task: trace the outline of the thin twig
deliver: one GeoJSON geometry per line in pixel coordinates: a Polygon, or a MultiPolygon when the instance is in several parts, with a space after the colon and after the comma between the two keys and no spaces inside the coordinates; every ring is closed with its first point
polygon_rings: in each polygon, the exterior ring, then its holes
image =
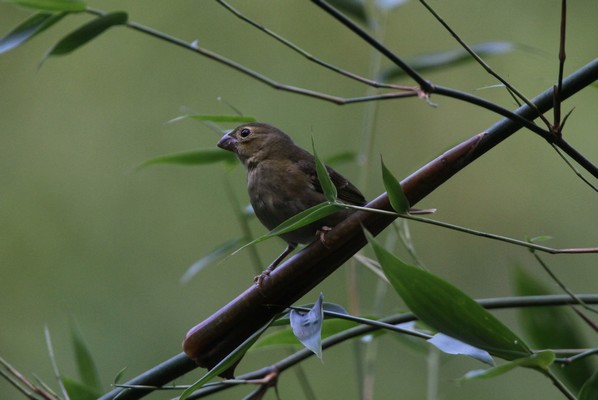
{"type": "Polygon", "coordinates": [[[215,0],[221,5],[236,16],[254,27],[270,36],[292,50],[300,54],[309,60],[325,68],[357,81],[376,88],[386,88],[390,89],[417,92],[418,88],[411,86],[407,86],[388,84],[369,79],[348,71],[342,69],[336,66],[319,59],[290,41],[262,25],[254,21],[237,10],[223,0],[215,0]]]}
{"type": "Polygon", "coordinates": [[[564,67],[566,58],[565,43],[566,45],[566,32],[567,10],[567,4],[566,0],[562,0],[561,5],[561,19],[560,30],[559,53],[559,67],[557,83],[554,89],[555,92],[554,109],[553,134],[560,139],[562,135],[563,124],[561,122],[561,99],[562,83],[564,71],[564,67]]]}
{"type": "MultiPolygon", "coordinates": [[[[238,71],[263,83],[273,88],[327,101],[340,105],[421,96],[425,93],[435,93],[467,102],[487,109],[514,121],[538,134],[550,142],[554,142],[554,135],[542,129],[531,121],[521,117],[517,114],[486,100],[467,93],[444,87],[431,85],[428,81],[421,82],[418,80],[422,90],[418,92],[394,92],[368,96],[345,98],[303,88],[282,84],[245,66],[209,50],[192,43],[188,43],[182,40],[129,20],[126,25],[130,28],[168,42],[175,45],[200,54],[238,71]]],[[[555,142],[560,147],[573,159],[594,176],[598,178],[598,168],[586,159],[577,151],[559,140],[555,142]]],[[[380,48],[376,47],[380,52],[384,49],[383,54],[390,56],[391,52],[378,42],[371,38],[380,48]]],[[[86,12],[98,16],[104,16],[104,12],[87,7],[86,12]]],[[[346,18],[351,27],[357,27],[366,37],[370,36],[346,18]]],[[[404,64],[400,59],[393,55],[394,60],[404,64]]],[[[317,0],[311,0],[320,4],[327,4],[317,0]]]]}
{"type": "Polygon", "coordinates": [[[553,384],[567,399],[572,400],[576,400],[576,398],[569,390],[556,376],[553,372],[548,369],[544,371],[544,374],[551,380],[553,384]]]}
{"type": "Polygon", "coordinates": [[[598,354],[598,349],[590,349],[588,350],[580,353],[570,357],[565,358],[560,360],[563,364],[569,364],[573,363],[573,362],[587,357],[591,355],[598,354]]]}
{"type": "MultiPolygon", "coordinates": [[[[394,92],[377,95],[360,97],[341,97],[303,88],[282,84],[266,76],[248,68],[243,65],[214,52],[193,43],[189,43],[178,38],[163,33],[154,29],[132,21],[128,21],[126,26],[132,29],[165,41],[188,50],[202,55],[240,72],[275,89],[286,91],[331,102],[336,104],[341,105],[365,102],[418,96],[417,92],[394,92]]],[[[104,16],[104,12],[89,7],[85,10],[91,14],[98,16],[104,16]]]]}
{"type": "MultiPolygon", "coordinates": [[[[567,305],[572,304],[572,299],[567,295],[549,295],[545,296],[524,296],[520,297],[480,299],[476,301],[486,309],[496,309],[544,306],[567,305]]],[[[241,379],[257,379],[272,370],[275,370],[281,373],[308,358],[312,357],[314,353],[306,349],[302,349],[291,355],[281,360],[268,367],[241,375],[236,378],[241,379]]],[[[354,328],[349,329],[322,340],[322,349],[324,350],[346,341],[378,330],[377,326],[361,325],[354,328]]],[[[411,313],[404,313],[387,317],[380,320],[381,324],[396,325],[416,320],[416,317],[411,313]]],[[[219,391],[231,388],[223,382],[207,388],[203,388],[195,392],[189,399],[197,399],[219,391]]],[[[598,295],[577,295],[587,303],[598,304],[598,295]]]]}
{"type": "Polygon", "coordinates": [[[553,248],[539,245],[525,241],[480,231],[427,218],[406,214],[400,214],[390,211],[358,206],[344,204],[339,202],[338,205],[342,207],[381,214],[389,215],[442,227],[476,236],[484,237],[524,247],[534,250],[544,252],[551,254],[575,254],[598,253],[598,247],[580,248],[553,248]]]}
{"type": "Polygon", "coordinates": [[[373,48],[377,50],[384,55],[409,76],[418,84],[425,93],[429,93],[433,92],[433,88],[430,82],[426,80],[406,63],[381,43],[331,5],[322,0],[313,0],[311,1],[321,8],[364,40],[373,48]]]}
{"type": "Polygon", "coordinates": [[[537,261],[544,270],[557,285],[565,292],[569,295],[581,306],[587,310],[598,314],[598,310],[595,309],[587,305],[570,290],[564,284],[552,271],[548,266],[533,249],[532,253],[537,261]]]}
{"type": "Polygon", "coordinates": [[[579,170],[563,155],[561,151],[555,144],[551,144],[553,148],[556,152],[563,160],[576,175],[585,183],[591,188],[595,191],[598,192],[598,187],[592,184],[586,177],[581,174],[579,170]]]}
{"type": "Polygon", "coordinates": [[[467,45],[439,14],[424,0],[419,0],[420,2],[436,19],[478,63],[491,75],[501,82],[507,88],[510,93],[514,94],[528,106],[536,111],[538,117],[545,123],[548,128],[550,128],[551,124],[530,100],[497,73],[468,45],[467,45]]]}
{"type": "Polygon", "coordinates": [[[64,385],[58,366],[55,355],[51,339],[49,328],[45,325],[44,332],[48,351],[53,371],[58,384],[63,396],[65,400],[69,400],[69,396],[64,385]]]}

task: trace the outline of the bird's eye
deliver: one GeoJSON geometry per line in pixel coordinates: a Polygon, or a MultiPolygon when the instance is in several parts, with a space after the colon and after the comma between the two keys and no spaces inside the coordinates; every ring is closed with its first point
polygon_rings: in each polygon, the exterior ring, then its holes
{"type": "Polygon", "coordinates": [[[242,137],[246,137],[251,133],[250,129],[246,128],[245,128],[241,130],[240,135],[242,137]]]}

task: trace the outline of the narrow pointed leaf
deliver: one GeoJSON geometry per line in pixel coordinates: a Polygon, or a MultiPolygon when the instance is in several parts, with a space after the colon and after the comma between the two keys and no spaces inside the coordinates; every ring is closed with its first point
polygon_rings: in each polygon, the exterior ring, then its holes
{"type": "Polygon", "coordinates": [[[59,41],[48,53],[44,59],[50,56],[58,56],[68,54],[92,40],[111,27],[126,24],[129,16],[124,12],[114,12],[97,18],[75,30],[59,41]]]}
{"type": "MultiPolygon", "coordinates": [[[[293,332],[290,326],[288,326],[260,338],[252,348],[252,350],[256,350],[274,348],[281,346],[287,346],[300,345],[299,341],[293,332]]],[[[321,337],[323,339],[355,327],[360,325],[356,322],[338,319],[325,319],[322,324],[321,337]]],[[[384,331],[380,331],[381,334],[384,331]]]]}
{"type": "Polygon", "coordinates": [[[295,215],[279,225],[268,233],[269,236],[275,236],[295,230],[299,228],[317,221],[342,209],[342,207],[335,204],[322,203],[301,212],[295,215]]]}
{"type": "Polygon", "coordinates": [[[321,333],[323,318],[323,309],[322,305],[323,299],[323,294],[321,293],[317,301],[309,312],[305,312],[292,309],[290,312],[290,324],[294,334],[303,345],[315,354],[318,358],[322,359],[321,333]]]}
{"type": "Polygon", "coordinates": [[[312,137],[312,142],[313,154],[315,158],[317,176],[323,191],[324,195],[329,203],[333,203],[336,202],[337,196],[337,190],[335,186],[330,178],[326,167],[323,163],[318,156],[316,151],[314,142],[312,137]]]}
{"type": "Polygon", "coordinates": [[[224,257],[226,254],[241,243],[243,242],[243,239],[234,239],[226,242],[218,246],[208,254],[197,261],[188,268],[183,275],[180,280],[182,284],[186,284],[196,275],[202,270],[209,265],[224,257]]]}
{"type": "Polygon", "coordinates": [[[266,234],[255,239],[236,250],[232,255],[236,254],[246,248],[253,245],[274,237],[294,230],[317,221],[342,209],[340,205],[325,203],[320,204],[312,207],[297,214],[285,221],[275,228],[266,234]]]}
{"type": "Polygon", "coordinates": [[[598,370],[596,370],[592,376],[588,379],[582,387],[580,391],[578,396],[578,400],[594,400],[598,398],[598,370]]]}
{"type": "Polygon", "coordinates": [[[237,158],[233,153],[219,149],[202,149],[198,150],[169,154],[145,161],[136,168],[138,169],[153,165],[160,164],[192,165],[205,165],[220,162],[225,162],[231,164],[236,162],[237,158]]]}
{"type": "Polygon", "coordinates": [[[367,21],[367,16],[365,0],[329,0],[329,3],[343,12],[358,20],[360,22],[365,24],[367,21]]]}
{"type": "Polygon", "coordinates": [[[63,18],[65,14],[59,14],[39,13],[32,16],[19,25],[0,40],[0,55],[19,46],[51,26],[63,18]]]}
{"type": "Polygon", "coordinates": [[[41,11],[60,12],[80,12],[85,10],[86,6],[85,2],[78,0],[4,0],[4,2],[18,5],[24,7],[36,9],[41,11]]]}
{"type": "Polygon", "coordinates": [[[251,116],[239,115],[204,115],[190,114],[185,116],[185,117],[200,121],[221,122],[230,122],[245,123],[256,122],[256,118],[251,116]]]}
{"type": "MultiPolygon", "coordinates": [[[[530,308],[521,308],[517,310],[519,320],[530,342],[535,348],[544,349],[569,348],[586,348],[590,346],[582,335],[575,315],[571,309],[563,307],[534,307],[530,308]]],[[[572,387],[579,390],[594,372],[594,366],[590,358],[584,358],[562,368],[555,369],[556,373],[560,376],[572,387]]],[[[550,290],[530,275],[522,268],[516,268],[514,276],[516,293],[523,296],[546,295],[551,294],[550,290]]]]}
{"type": "Polygon", "coordinates": [[[406,196],[405,195],[399,182],[385,165],[382,159],[381,160],[382,172],[384,185],[391,205],[396,212],[401,214],[408,212],[410,206],[406,196]]]}
{"type": "Polygon", "coordinates": [[[485,350],[495,356],[509,360],[527,356],[531,354],[529,347],[513,332],[471,298],[454,286],[430,273],[405,263],[389,252],[381,245],[375,239],[367,230],[365,233],[385,273],[393,287],[413,313],[424,322],[438,331],[471,345],[485,350]]]}
{"type": "Polygon", "coordinates": [[[459,381],[466,381],[476,379],[497,377],[506,373],[517,367],[521,367],[532,368],[537,370],[544,371],[554,362],[555,354],[550,351],[543,351],[525,357],[519,358],[499,366],[483,370],[474,370],[470,371],[463,376],[459,381]]]}
{"type": "Polygon", "coordinates": [[[249,349],[266,330],[272,321],[270,322],[257,331],[247,339],[215,366],[197,381],[188,388],[180,395],[179,400],[184,400],[195,391],[199,389],[212,379],[221,373],[236,365],[236,364],[244,355],[249,349]]]}
{"type": "Polygon", "coordinates": [[[92,393],[98,394],[102,392],[102,389],[98,372],[95,362],[89,349],[79,329],[74,321],[71,321],[71,330],[72,342],[74,350],[77,369],[83,385],[92,393]]]}
{"type": "Polygon", "coordinates": [[[100,397],[102,393],[101,391],[97,391],[92,388],[69,377],[63,375],[62,380],[65,388],[68,394],[70,399],[75,400],[96,400],[100,397]]]}
{"type": "MultiPolygon", "coordinates": [[[[463,48],[455,49],[424,54],[418,56],[406,61],[408,64],[419,72],[423,72],[455,66],[465,63],[475,61],[473,57],[463,48]]],[[[482,57],[485,56],[502,54],[514,51],[517,47],[514,43],[503,41],[495,41],[476,44],[471,46],[475,53],[482,57]]],[[[382,73],[380,79],[383,81],[387,81],[401,77],[405,75],[404,71],[396,67],[390,67],[382,73]]]]}
{"type": "Polygon", "coordinates": [[[443,352],[448,354],[468,356],[491,366],[495,365],[493,360],[488,352],[441,333],[437,333],[432,338],[427,340],[430,343],[443,352]]]}
{"type": "Polygon", "coordinates": [[[325,163],[329,165],[337,165],[341,164],[355,161],[357,156],[355,152],[349,151],[344,151],[346,152],[342,152],[334,154],[325,158],[325,163]]]}

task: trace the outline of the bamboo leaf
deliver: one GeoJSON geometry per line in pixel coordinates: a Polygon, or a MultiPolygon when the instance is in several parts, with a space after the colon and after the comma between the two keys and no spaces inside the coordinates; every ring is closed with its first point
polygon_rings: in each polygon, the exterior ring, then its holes
{"type": "Polygon", "coordinates": [[[499,366],[483,370],[476,370],[470,371],[459,380],[466,381],[477,379],[493,378],[504,374],[515,368],[520,367],[532,368],[537,370],[544,371],[554,362],[555,354],[550,351],[541,351],[525,357],[519,358],[499,366]]]}
{"type": "Polygon", "coordinates": [[[408,212],[410,206],[406,196],[405,195],[399,182],[385,165],[381,157],[381,162],[383,178],[384,185],[391,205],[396,212],[400,214],[408,212]]]}
{"type": "Polygon", "coordinates": [[[68,54],[89,42],[111,27],[126,24],[129,16],[124,12],[114,12],[97,18],[75,30],[62,39],[47,53],[42,62],[50,56],[59,56],[68,54]]]}
{"type": "Polygon", "coordinates": [[[38,13],[32,16],[20,24],[6,35],[0,39],[0,54],[7,52],[23,44],[27,41],[59,21],[67,14],[63,13],[59,14],[38,13]]]}
{"type": "Polygon", "coordinates": [[[71,400],[97,400],[101,395],[102,391],[97,391],[92,388],[69,377],[63,375],[62,380],[65,388],[71,400]]]}
{"type": "Polygon", "coordinates": [[[251,116],[239,115],[204,115],[190,114],[185,117],[192,119],[201,121],[220,122],[230,122],[245,123],[256,122],[256,118],[251,116]]]}
{"type": "Polygon", "coordinates": [[[431,338],[427,340],[428,342],[436,347],[444,353],[455,355],[465,355],[492,366],[496,365],[488,352],[441,333],[437,333],[431,338]]]}
{"type": "Polygon", "coordinates": [[[580,391],[578,396],[578,400],[595,400],[598,396],[598,370],[596,370],[592,376],[588,379],[582,387],[580,391]]]}
{"type": "Polygon", "coordinates": [[[323,193],[329,203],[334,203],[337,199],[337,190],[331,179],[329,175],[326,167],[317,154],[315,147],[314,141],[312,136],[312,144],[313,154],[315,158],[317,176],[323,191],[323,193]]]}
{"type": "Polygon", "coordinates": [[[275,228],[266,234],[257,238],[241,247],[232,254],[233,255],[239,252],[247,247],[258,243],[268,239],[294,230],[317,221],[342,209],[342,207],[336,204],[322,203],[312,207],[297,214],[285,221],[275,228]]]}
{"type": "Polygon", "coordinates": [[[37,9],[35,10],[54,12],[80,12],[85,10],[86,6],[85,2],[78,0],[3,0],[4,2],[18,5],[23,7],[37,9]]]}
{"type": "Polygon", "coordinates": [[[340,10],[356,19],[362,23],[367,23],[367,16],[365,2],[364,0],[330,0],[329,3],[340,10]]]}
{"type": "Polygon", "coordinates": [[[322,304],[323,300],[323,295],[321,292],[318,300],[308,312],[300,311],[292,309],[289,316],[290,320],[290,324],[294,334],[297,338],[305,347],[311,351],[321,360],[322,360],[321,330],[324,317],[322,304]]]}
{"type": "MultiPolygon", "coordinates": [[[[475,61],[465,49],[461,48],[451,50],[441,51],[430,53],[420,55],[406,62],[420,73],[429,71],[458,65],[463,63],[475,61]]],[[[485,56],[502,54],[514,51],[517,47],[514,43],[502,41],[495,41],[481,43],[471,46],[475,53],[482,57],[485,56]]],[[[396,67],[391,67],[382,72],[380,79],[385,82],[405,76],[405,72],[396,67]]]]}
{"type": "MultiPolygon", "coordinates": [[[[581,334],[579,325],[571,309],[563,307],[533,307],[531,308],[521,308],[517,310],[520,323],[530,342],[535,348],[544,349],[569,348],[586,348],[590,346],[581,334]]],[[[591,359],[585,357],[563,368],[555,369],[557,373],[572,387],[578,391],[592,375],[594,371],[594,366],[591,359]]],[[[514,277],[515,285],[515,291],[518,295],[525,296],[544,295],[551,294],[550,290],[519,267],[515,271],[514,277]]]]}
{"type": "Polygon", "coordinates": [[[224,257],[228,252],[239,245],[244,239],[234,239],[226,242],[218,246],[214,249],[208,254],[197,261],[188,268],[183,275],[180,280],[182,284],[186,284],[196,275],[202,270],[209,265],[224,257]]]}
{"type": "Polygon", "coordinates": [[[180,395],[179,400],[184,400],[195,391],[199,389],[212,379],[221,373],[236,365],[238,362],[244,355],[247,351],[267,329],[272,321],[269,322],[247,339],[202,377],[188,388],[180,395]]]}
{"type": "Polygon", "coordinates": [[[491,354],[508,360],[512,360],[530,355],[531,351],[523,341],[496,318],[463,292],[445,281],[428,272],[407,264],[402,261],[382,247],[367,230],[366,235],[385,273],[393,287],[413,313],[424,322],[438,331],[471,345],[487,351],[491,354]]]}
{"type": "Polygon", "coordinates": [[[157,157],[144,162],[135,168],[139,169],[158,164],[194,165],[206,165],[221,162],[232,164],[238,161],[237,157],[231,152],[219,149],[209,148],[170,154],[157,157]]]}
{"type": "Polygon", "coordinates": [[[78,327],[75,322],[71,319],[71,339],[74,350],[77,369],[83,385],[91,393],[98,395],[102,392],[102,388],[97,368],[92,355],[78,327]]]}

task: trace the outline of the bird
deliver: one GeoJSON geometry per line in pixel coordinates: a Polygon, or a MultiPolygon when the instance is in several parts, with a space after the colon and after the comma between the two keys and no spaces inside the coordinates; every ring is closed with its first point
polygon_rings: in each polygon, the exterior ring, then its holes
{"type": "MultiPolygon", "coordinates": [[[[254,122],[241,125],[223,135],[216,145],[220,148],[233,152],[244,166],[247,173],[247,185],[250,202],[258,219],[267,229],[271,230],[298,213],[326,201],[320,182],[317,176],[315,157],[309,152],[294,143],[291,137],[279,129],[266,123],[254,122]]],[[[300,244],[309,244],[346,218],[354,210],[344,209],[315,222],[279,236],[288,244],[284,251],[259,275],[254,279],[260,287],[265,278],[300,244]]],[[[366,205],[366,200],[362,193],[347,179],[330,167],[326,166],[330,178],[337,190],[337,199],[346,204],[361,206],[366,205]]]]}

